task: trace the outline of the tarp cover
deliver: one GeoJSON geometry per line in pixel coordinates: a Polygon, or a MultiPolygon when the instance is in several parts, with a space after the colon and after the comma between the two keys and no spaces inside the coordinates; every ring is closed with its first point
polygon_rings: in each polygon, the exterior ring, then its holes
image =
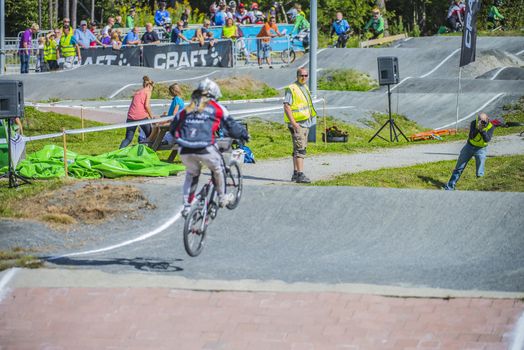
{"type": "MultiPolygon", "coordinates": [[[[113,178],[124,176],[166,176],[173,175],[185,169],[184,165],[172,164],[160,161],[156,153],[145,145],[136,145],[134,146],[110,152],[96,156],[79,155],[73,152],[67,151],[68,170],[69,176],[77,178],[98,178],[102,177],[113,178]]],[[[53,145],[46,145],[41,150],[31,154],[17,166],[17,172],[24,177],[36,179],[47,179],[63,177],[65,175],[63,159],[63,148],[53,145]]],[[[7,172],[7,167],[0,169],[0,173],[7,172]]]]}

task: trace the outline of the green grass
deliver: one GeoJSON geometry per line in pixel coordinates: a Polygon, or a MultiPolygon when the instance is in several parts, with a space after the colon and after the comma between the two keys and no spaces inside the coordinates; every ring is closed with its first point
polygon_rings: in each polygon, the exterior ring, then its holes
{"type": "Polygon", "coordinates": [[[10,268],[14,267],[31,268],[37,268],[43,266],[43,261],[39,260],[36,256],[30,255],[28,250],[21,248],[15,248],[10,250],[4,250],[0,251],[0,271],[10,268]]]}
{"type": "MultiPolygon", "coordinates": [[[[247,76],[238,76],[229,78],[215,80],[220,87],[222,94],[222,100],[258,99],[278,96],[279,92],[265,83],[253,79],[247,76]]],[[[169,84],[155,84],[152,96],[153,99],[171,99],[168,88],[169,88],[169,84]]],[[[180,84],[182,91],[182,98],[188,102],[194,87],[186,84],[180,84]]]]}
{"type": "Polygon", "coordinates": [[[318,89],[323,90],[352,91],[369,91],[378,88],[378,83],[367,74],[358,71],[353,69],[330,69],[322,72],[322,73],[318,82],[318,89]]]}
{"type": "MultiPolygon", "coordinates": [[[[449,179],[455,165],[456,160],[429,163],[408,167],[384,169],[373,171],[367,171],[351,174],[346,174],[338,176],[333,179],[315,182],[314,186],[354,186],[419,189],[440,189],[449,179]]],[[[482,191],[524,192],[524,155],[502,157],[491,157],[487,158],[485,176],[481,178],[476,178],[474,160],[473,158],[466,168],[457,184],[457,190],[482,191]]]]}
{"type": "Polygon", "coordinates": [[[46,191],[50,191],[61,187],[67,180],[62,179],[55,179],[51,180],[31,180],[31,185],[22,185],[16,188],[10,189],[6,180],[2,180],[0,183],[0,217],[20,217],[17,211],[12,209],[12,204],[13,204],[24,199],[32,197],[46,191]]]}

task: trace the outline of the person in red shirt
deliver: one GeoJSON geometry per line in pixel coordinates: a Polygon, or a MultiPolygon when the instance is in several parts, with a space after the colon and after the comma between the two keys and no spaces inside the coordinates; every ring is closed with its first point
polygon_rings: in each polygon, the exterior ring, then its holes
{"type": "Polygon", "coordinates": [[[276,24],[276,18],[272,15],[268,20],[262,27],[260,31],[257,35],[258,41],[257,39],[258,60],[259,68],[262,68],[262,62],[264,58],[271,69],[272,67],[271,61],[271,45],[270,47],[271,38],[278,36],[278,37],[283,36],[280,32],[276,24]]]}

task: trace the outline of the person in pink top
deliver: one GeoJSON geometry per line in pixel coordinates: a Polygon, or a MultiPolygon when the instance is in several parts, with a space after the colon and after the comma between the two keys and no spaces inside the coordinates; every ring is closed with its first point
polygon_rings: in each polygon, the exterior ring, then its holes
{"type": "MultiPolygon", "coordinates": [[[[147,119],[152,119],[153,115],[151,111],[150,102],[151,94],[155,83],[147,76],[143,76],[143,88],[136,92],[133,97],[131,104],[129,108],[126,122],[134,122],[147,119]]],[[[120,149],[126,147],[132,142],[137,126],[131,126],[126,128],[126,132],[125,139],[121,142],[120,149]]],[[[147,138],[151,132],[151,125],[141,125],[140,127],[144,132],[147,138]]]]}

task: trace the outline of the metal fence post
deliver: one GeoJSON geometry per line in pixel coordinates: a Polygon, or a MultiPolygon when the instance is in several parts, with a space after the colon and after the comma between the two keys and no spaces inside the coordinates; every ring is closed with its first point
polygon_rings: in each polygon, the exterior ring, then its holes
{"type": "Polygon", "coordinates": [[[0,0],[0,75],[4,75],[5,73],[5,62],[6,64],[5,55],[5,0],[0,0]]]}

